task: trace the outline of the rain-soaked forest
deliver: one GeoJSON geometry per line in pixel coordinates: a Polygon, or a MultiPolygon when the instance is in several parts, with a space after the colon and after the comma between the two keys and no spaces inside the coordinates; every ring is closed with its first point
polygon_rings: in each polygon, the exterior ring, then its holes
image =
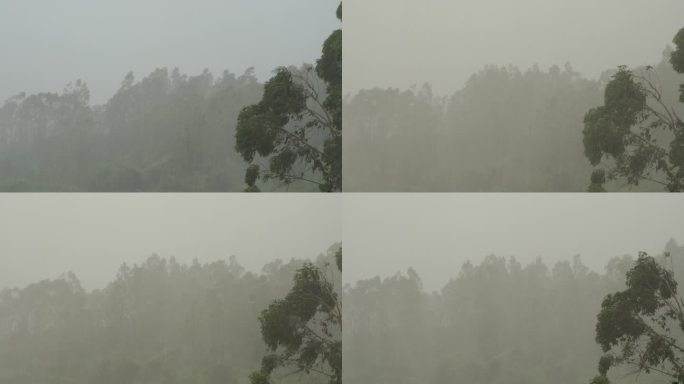
{"type": "MultiPolygon", "coordinates": [[[[344,104],[345,146],[351,153],[345,157],[345,189],[356,191],[571,191],[580,192],[588,189],[593,168],[585,153],[585,116],[589,110],[602,104],[606,88],[618,70],[605,71],[599,79],[586,78],[567,64],[563,67],[521,69],[514,66],[488,66],[471,76],[463,87],[448,97],[435,97],[429,84],[411,89],[379,88],[364,90],[346,98],[344,104]]],[[[637,68],[634,72],[657,80],[664,104],[680,116],[684,116],[684,104],[679,102],[679,84],[684,84],[684,75],[676,72],[670,63],[671,50],[666,50],[661,60],[654,66],[637,68]]],[[[650,175],[634,175],[639,185],[629,184],[624,176],[607,181],[606,190],[664,191],[665,186],[647,179],[666,179],[661,171],[655,171],[656,163],[641,168],[653,169],[650,175]]],[[[653,140],[658,140],[667,155],[674,134],[666,127],[652,133],[653,140]]],[[[602,165],[609,167],[616,162],[613,158],[603,159],[602,165]]],[[[679,156],[672,157],[673,168],[680,169],[679,156]]],[[[630,163],[646,162],[644,154],[630,163]]],[[[624,138],[625,146],[634,138],[624,138]]],[[[628,152],[639,152],[636,146],[628,152]]]]}
{"type": "Polygon", "coordinates": [[[239,76],[227,72],[217,77],[208,72],[193,76],[182,75],[179,71],[161,68],[137,80],[131,72],[123,80],[120,88],[106,104],[97,106],[90,105],[87,84],[77,81],[60,93],[22,94],[7,100],[0,111],[0,124],[2,128],[1,185],[4,190],[105,191],[232,190],[241,187],[245,164],[233,148],[235,123],[240,109],[259,100],[264,86],[249,72],[239,76]]]}
{"type": "Polygon", "coordinates": [[[530,384],[556,382],[571,384],[606,383],[605,376],[599,375],[599,360],[608,371],[607,376],[614,383],[648,382],[657,383],[677,382],[682,355],[678,349],[684,340],[684,330],[666,303],[677,307],[668,295],[684,278],[684,247],[671,240],[666,245],[663,253],[652,258],[643,255],[643,263],[636,263],[637,254],[611,258],[600,273],[589,269],[579,257],[549,265],[541,258],[523,265],[515,259],[491,255],[478,262],[466,262],[440,290],[430,292],[423,288],[420,275],[411,268],[392,277],[364,279],[345,287],[344,298],[346,309],[344,323],[345,361],[345,382],[354,384],[367,383],[511,383],[530,384]],[[623,354],[631,349],[637,352],[631,359],[619,360],[623,341],[632,338],[636,342],[623,350],[623,354]],[[614,356],[613,360],[601,359],[603,353],[598,341],[615,343],[605,356],[614,356]],[[653,313],[648,309],[627,309],[632,302],[645,306],[653,304],[653,313]],[[657,325],[661,315],[668,319],[663,330],[657,325]],[[634,288],[621,293],[626,287],[626,278],[634,288]],[[631,321],[640,317],[649,318],[642,323],[631,321]],[[605,321],[597,326],[599,312],[605,321]],[[622,313],[614,308],[625,308],[628,314],[622,313]],[[646,329],[659,337],[649,337],[646,329]]]}
{"type": "MultiPolygon", "coordinates": [[[[317,42],[319,57],[311,64],[295,65],[281,63],[266,80],[259,80],[252,68],[241,74],[225,71],[216,75],[206,69],[200,73],[186,74],[175,68],[160,67],[148,73],[124,72],[118,89],[103,103],[91,103],[88,81],[77,80],[70,83],[60,92],[19,93],[0,103],[0,191],[94,192],[203,191],[341,191],[341,30],[337,29],[317,42]]],[[[338,20],[342,17],[340,4],[337,10],[338,20]]],[[[327,18],[335,20],[334,11],[327,18]]],[[[232,53],[240,57],[241,50],[232,53]]]]}
{"type": "Polygon", "coordinates": [[[287,261],[276,260],[265,265],[260,273],[247,272],[235,259],[206,262],[179,263],[173,257],[151,256],[141,263],[120,265],[115,279],[102,288],[85,290],[74,273],[68,272],[56,278],[45,279],[22,287],[3,289],[0,293],[0,382],[9,384],[100,383],[104,384],[163,383],[264,383],[273,380],[282,383],[340,383],[341,367],[340,329],[341,303],[338,298],[340,286],[341,248],[337,243],[314,260],[294,259],[287,261]],[[296,315],[300,322],[288,322],[283,319],[296,315]]]}
{"type": "Polygon", "coordinates": [[[437,192],[522,192],[684,191],[684,166],[681,139],[684,135],[684,30],[680,19],[672,16],[683,12],[682,4],[673,2],[654,7],[635,1],[623,2],[609,1],[541,2],[533,0],[495,4],[468,0],[458,3],[426,0],[427,4],[403,2],[395,7],[391,1],[379,0],[363,6],[356,4],[355,28],[348,33],[345,67],[344,132],[345,191],[437,192]],[[653,28],[638,29],[646,13],[653,28]],[[620,17],[608,16],[619,7],[620,17]]]}

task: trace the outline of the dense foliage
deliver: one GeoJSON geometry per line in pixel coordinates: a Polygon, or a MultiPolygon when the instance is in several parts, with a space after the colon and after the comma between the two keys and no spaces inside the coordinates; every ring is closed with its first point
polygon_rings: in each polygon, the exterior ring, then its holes
{"type": "Polygon", "coordinates": [[[596,338],[604,353],[599,362],[599,375],[595,377],[592,384],[608,383],[607,372],[613,367],[627,367],[639,373],[655,373],[663,375],[679,383],[684,382],[684,345],[682,341],[684,334],[684,302],[677,294],[678,283],[671,268],[670,255],[666,253],[658,260],[642,252],[634,265],[626,274],[626,289],[606,295],[601,305],[601,310],[597,317],[596,338]]]}
{"type": "Polygon", "coordinates": [[[263,358],[261,369],[252,373],[250,377],[253,384],[269,384],[275,371],[282,368],[326,377],[330,384],[342,384],[342,341],[341,337],[342,319],[342,304],[340,298],[340,292],[342,251],[340,247],[335,254],[335,258],[322,268],[307,262],[296,272],[292,289],[283,299],[279,299],[270,304],[260,315],[261,331],[270,353],[263,358]]]}
{"type": "Polygon", "coordinates": [[[226,72],[217,78],[207,71],[195,76],[188,76],[161,68],[136,83],[132,72],[125,77],[119,90],[105,105],[93,106],[89,104],[89,92],[85,83],[79,81],[67,87],[61,94],[45,93],[33,95],[19,95],[8,100],[0,109],[0,190],[11,191],[233,191],[242,189],[245,164],[234,150],[234,130],[238,114],[241,108],[261,98],[262,86],[250,71],[240,76],[226,72]]]}
{"type": "Polygon", "coordinates": [[[597,80],[584,79],[567,64],[564,69],[554,66],[545,71],[535,67],[523,72],[517,68],[489,66],[472,76],[462,89],[445,99],[433,95],[429,86],[400,91],[396,89],[367,89],[347,97],[344,102],[345,147],[345,191],[585,191],[592,171],[590,191],[645,191],[680,190],[684,184],[683,156],[684,125],[680,118],[684,113],[684,106],[677,100],[684,97],[684,29],[675,36],[675,50],[667,49],[660,63],[630,71],[625,68],[607,71],[597,80]],[[603,96],[604,105],[599,107],[603,96]]]}
{"type": "MultiPolygon", "coordinates": [[[[140,265],[122,266],[113,281],[104,288],[88,292],[82,288],[77,278],[69,273],[58,279],[41,281],[23,288],[6,289],[0,292],[0,382],[8,384],[102,383],[123,384],[182,383],[249,383],[249,374],[260,365],[262,357],[267,351],[261,339],[258,319],[263,308],[289,291],[296,271],[306,265],[323,266],[334,261],[334,254],[338,246],[333,246],[326,256],[320,256],[313,264],[295,260],[286,263],[276,261],[266,265],[260,274],[247,272],[234,259],[203,264],[196,262],[186,265],[153,255],[140,265]]],[[[324,383],[328,381],[319,377],[278,375],[278,383],[324,383]]]]}
{"type": "MultiPolygon", "coordinates": [[[[671,53],[670,58],[670,63],[675,71],[678,73],[684,73],[684,27],[680,29],[673,39],[673,43],[675,44],[675,50],[671,53]]],[[[684,103],[684,84],[680,84],[679,88],[680,92],[680,102],[684,103]]]]}
{"type": "MultiPolygon", "coordinates": [[[[276,179],[288,185],[297,181],[312,183],[325,192],[342,190],[342,124],[341,120],[342,54],[342,32],[339,28],[327,38],[323,45],[321,58],[317,60],[316,67],[306,66],[300,69],[282,67],[276,70],[274,76],[265,83],[262,100],[243,109],[238,116],[235,148],[250,165],[245,173],[246,191],[260,191],[256,181],[276,179]],[[266,159],[268,164],[261,164],[257,156],[266,159]]],[[[342,4],[337,8],[337,18],[342,19],[342,4]]]]}
{"type": "MultiPolygon", "coordinates": [[[[596,370],[602,349],[594,342],[596,317],[600,310],[602,299],[609,293],[624,289],[626,272],[636,264],[631,256],[617,257],[608,262],[603,273],[596,273],[588,269],[578,257],[549,266],[540,260],[523,266],[513,258],[489,256],[479,264],[465,263],[439,292],[426,292],[417,273],[413,270],[384,279],[376,278],[360,281],[344,289],[345,312],[344,343],[345,383],[355,384],[368,383],[475,383],[538,384],[556,382],[568,384],[586,384],[596,370]]],[[[684,248],[671,241],[666,247],[674,261],[675,268],[684,273],[684,248]]],[[[628,370],[616,369],[611,378],[615,382],[633,382],[635,378],[628,370]]],[[[644,381],[659,383],[658,376],[643,374],[644,381]]]]}
{"type": "MultiPolygon", "coordinates": [[[[583,142],[585,154],[593,166],[607,167],[606,180],[626,180],[627,184],[636,186],[645,181],[661,185],[666,191],[677,192],[684,190],[684,122],[681,117],[684,107],[677,105],[676,84],[684,81],[681,76],[677,77],[676,73],[684,73],[681,48],[684,43],[684,28],[673,39],[677,49],[671,52],[667,51],[663,60],[656,68],[649,66],[633,71],[624,66],[619,67],[605,88],[603,105],[589,109],[584,118],[583,142]],[[664,68],[671,63],[672,69],[664,68]]],[[[680,85],[679,101],[684,101],[684,85],[680,85]]],[[[596,184],[593,180],[590,190],[596,190],[596,184]]]]}
{"type": "Polygon", "coordinates": [[[568,66],[563,69],[553,66],[547,72],[535,67],[523,72],[516,68],[490,66],[472,76],[463,88],[447,99],[434,97],[429,86],[412,90],[380,89],[364,90],[345,100],[344,113],[345,135],[345,190],[446,191],[578,191],[586,189],[586,175],[591,169],[582,155],[581,122],[583,113],[600,99],[600,83],[582,78],[568,66]]]}

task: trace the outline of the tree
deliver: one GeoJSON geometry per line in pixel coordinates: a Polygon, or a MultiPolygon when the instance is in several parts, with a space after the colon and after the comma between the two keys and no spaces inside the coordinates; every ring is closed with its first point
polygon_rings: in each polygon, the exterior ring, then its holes
{"type": "MultiPolygon", "coordinates": [[[[30,383],[109,384],[142,383],[246,383],[250,372],[260,364],[264,349],[259,327],[255,319],[274,299],[285,296],[290,290],[294,273],[304,265],[304,260],[271,261],[257,274],[246,271],[234,258],[204,263],[194,261],[186,265],[171,258],[152,256],[139,264],[121,266],[114,280],[100,289],[86,291],[73,273],[68,273],[54,280],[43,280],[22,288],[0,289],[0,384],[30,383]]],[[[295,377],[284,378],[280,384],[321,383],[323,379],[312,375],[308,381],[295,377]]],[[[326,256],[320,255],[313,265],[323,265],[326,256]]]]}
{"type": "Polygon", "coordinates": [[[27,96],[23,94],[10,98],[0,110],[0,190],[39,190],[49,185],[51,191],[67,191],[76,189],[74,184],[82,183],[89,173],[95,152],[94,147],[98,134],[94,126],[93,111],[89,104],[90,94],[86,83],[79,80],[67,85],[61,94],[55,93],[40,93],[27,96]]]}
{"type": "MultiPolygon", "coordinates": [[[[263,338],[271,353],[263,358],[261,369],[252,373],[249,378],[253,384],[270,384],[273,371],[282,367],[295,367],[295,372],[316,373],[327,377],[330,384],[342,384],[342,343],[341,339],[342,309],[334,277],[329,277],[326,269],[331,263],[326,262],[323,269],[307,261],[294,275],[294,285],[285,298],[276,300],[264,310],[259,318],[263,338]]],[[[339,247],[334,255],[336,268],[340,273],[342,266],[342,251],[339,247]]]]}
{"type": "Polygon", "coordinates": [[[243,107],[258,102],[262,93],[262,86],[250,69],[239,77],[227,71],[216,77],[206,70],[195,76],[183,75],[178,69],[170,70],[159,68],[137,82],[132,72],[125,76],[118,91],[104,105],[91,105],[87,85],[79,80],[67,86],[62,93],[19,94],[0,105],[0,191],[88,191],[92,192],[179,191],[233,191],[242,189],[244,163],[239,154],[233,151],[237,118],[243,107]]]}
{"type": "MultiPolygon", "coordinates": [[[[664,92],[654,68],[650,66],[636,73],[624,66],[620,66],[607,85],[604,94],[604,105],[590,109],[584,117],[583,141],[585,155],[593,166],[599,165],[604,157],[613,161],[606,175],[607,180],[627,179],[627,184],[636,186],[644,180],[663,185],[667,190],[672,192],[684,190],[684,124],[674,108],[668,105],[664,92]]],[[[671,52],[670,61],[674,70],[680,73],[684,73],[684,56],[682,52],[684,45],[684,28],[673,38],[678,50],[671,52]]],[[[684,101],[684,85],[680,85],[680,101],[684,101]]]]}
{"type": "MultiPolygon", "coordinates": [[[[577,257],[548,266],[540,259],[525,265],[512,258],[490,255],[478,263],[465,262],[460,269],[454,268],[448,283],[431,292],[425,289],[417,272],[411,269],[404,273],[384,278],[376,277],[345,285],[344,382],[348,384],[383,383],[482,383],[531,384],[555,382],[566,383],[586,383],[586,372],[592,371],[600,354],[593,341],[596,310],[604,295],[617,289],[622,282],[592,271],[577,257]]],[[[619,262],[615,262],[605,270],[614,271],[619,262]]]]}
{"type": "MultiPolygon", "coordinates": [[[[678,32],[673,39],[676,49],[671,53],[670,58],[670,62],[674,70],[678,73],[684,73],[684,27],[678,31],[678,32]]],[[[684,84],[680,84],[679,88],[680,94],[680,102],[684,102],[684,84]]]]}
{"type": "MultiPolygon", "coordinates": [[[[277,69],[273,77],[265,83],[263,97],[259,103],[246,107],[240,112],[235,135],[236,141],[235,148],[249,164],[244,178],[248,191],[258,191],[257,180],[276,179],[288,184],[298,181],[306,181],[317,185],[321,191],[340,191],[342,182],[341,131],[342,32],[339,28],[331,34],[323,44],[322,55],[315,66],[305,66],[299,70],[282,67],[277,69]],[[268,167],[261,166],[256,161],[255,156],[268,157],[268,167]],[[320,172],[320,179],[312,176],[320,172]]],[[[341,21],[341,3],[336,12],[341,21]]]]}
{"type": "Polygon", "coordinates": [[[592,170],[582,153],[582,117],[587,110],[601,101],[599,82],[581,77],[569,64],[564,67],[553,66],[547,69],[488,66],[473,74],[461,89],[446,97],[433,94],[429,85],[402,90],[389,88],[361,90],[344,101],[345,171],[344,190],[349,191],[579,191],[586,189],[586,174],[592,170]]]}
{"type": "Polygon", "coordinates": [[[604,185],[606,181],[605,170],[601,169],[597,169],[592,172],[591,179],[591,183],[588,188],[586,192],[606,192],[604,185]]]}
{"type": "MultiPolygon", "coordinates": [[[[642,251],[635,264],[626,274],[626,289],[606,296],[601,305],[601,310],[597,317],[596,332],[596,340],[605,354],[599,359],[599,375],[592,380],[592,384],[609,383],[607,372],[612,367],[621,366],[632,367],[636,373],[645,373],[656,372],[667,376],[679,383],[684,382],[684,347],[677,336],[673,335],[673,329],[679,329],[684,333],[684,301],[677,296],[677,285],[673,271],[642,251]]],[[[668,258],[669,254],[665,252],[664,259],[668,258]]]]}

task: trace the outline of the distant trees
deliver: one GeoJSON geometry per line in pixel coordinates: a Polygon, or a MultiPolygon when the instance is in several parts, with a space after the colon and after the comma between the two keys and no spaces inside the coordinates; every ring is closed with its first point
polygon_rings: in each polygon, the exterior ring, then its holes
{"type": "MultiPolygon", "coordinates": [[[[589,110],[584,117],[583,141],[585,154],[593,166],[599,165],[605,156],[611,162],[607,165],[606,180],[624,179],[628,185],[638,185],[644,180],[662,185],[667,191],[676,192],[684,190],[684,125],[675,107],[670,105],[669,90],[662,88],[669,86],[670,82],[666,78],[663,82],[657,72],[663,72],[661,68],[648,67],[635,72],[621,65],[606,86],[603,105],[589,110]]],[[[676,72],[684,74],[684,64],[682,60],[682,50],[684,46],[684,28],[673,38],[678,49],[670,54],[669,61],[676,72]]],[[[684,101],[684,86],[680,86],[680,101],[684,101]]]]}
{"type": "MultiPolygon", "coordinates": [[[[264,84],[258,82],[251,69],[239,77],[227,72],[216,78],[207,70],[196,76],[183,75],[176,69],[159,68],[137,83],[131,72],[125,76],[118,91],[104,106],[90,106],[88,87],[80,80],[60,94],[44,93],[27,96],[23,94],[8,99],[0,109],[0,191],[231,191],[242,190],[245,181],[249,190],[272,190],[286,184],[288,189],[302,191],[340,191],[342,183],[341,89],[342,85],[342,33],[339,28],[324,41],[320,57],[314,66],[279,68],[271,79],[264,84]],[[259,157],[264,157],[270,166],[260,166],[259,157]],[[249,163],[246,172],[244,161],[249,163]]],[[[341,21],[341,2],[336,15],[341,21]]]]}
{"type": "Polygon", "coordinates": [[[675,101],[684,97],[684,33],[681,29],[674,38],[675,50],[667,52],[662,63],[634,71],[622,68],[594,80],[582,77],[569,66],[554,66],[544,71],[536,67],[523,71],[513,67],[488,66],[471,77],[462,88],[447,98],[435,97],[428,85],[407,90],[387,89],[365,89],[345,99],[344,117],[345,125],[345,188],[354,191],[587,191],[587,178],[595,169],[589,191],[628,189],[643,191],[680,190],[684,189],[684,173],[681,169],[684,161],[684,136],[681,119],[684,107],[675,101]],[[679,91],[672,84],[680,84],[679,91]]]}
{"type": "MultiPolygon", "coordinates": [[[[345,384],[380,382],[424,383],[463,382],[503,384],[531,384],[557,382],[572,384],[586,384],[601,356],[601,350],[594,340],[597,313],[605,295],[625,289],[625,274],[636,265],[635,259],[629,256],[612,258],[607,264],[603,273],[593,272],[576,257],[550,266],[540,260],[524,265],[512,258],[489,256],[479,263],[466,263],[454,271],[453,278],[440,289],[430,292],[424,289],[420,278],[414,270],[386,278],[375,278],[359,281],[344,290],[345,316],[345,384]]],[[[671,241],[666,247],[675,261],[677,272],[684,270],[684,248],[671,241]]],[[[625,376],[626,371],[615,369],[614,382],[629,383],[634,381],[634,376],[625,376]]],[[[679,326],[673,322],[671,335],[679,332],[679,326]]]]}
{"type": "Polygon", "coordinates": [[[96,145],[100,135],[95,126],[95,113],[89,105],[89,90],[84,82],[78,81],[67,86],[62,94],[42,93],[31,95],[21,94],[7,100],[0,109],[0,190],[15,191],[49,188],[59,191],[78,189],[77,184],[85,182],[91,169],[90,161],[97,150],[96,145]]]}
{"type": "Polygon", "coordinates": [[[141,190],[184,191],[217,191],[238,190],[242,160],[232,151],[234,126],[240,109],[260,96],[261,86],[250,70],[240,77],[227,72],[217,79],[208,70],[197,76],[181,75],[177,69],[169,73],[166,69],[159,69],[135,84],[131,73],[124,81],[120,89],[106,105],[102,123],[109,136],[107,154],[110,160],[95,174],[92,190],[110,190],[116,186],[141,190]],[[126,185],[129,180],[137,180],[140,185],[126,185]]]}
{"type": "MultiPolygon", "coordinates": [[[[446,360],[452,357],[433,355],[434,338],[430,329],[436,331],[434,313],[429,294],[422,291],[422,283],[416,272],[410,269],[407,275],[396,275],[385,279],[375,278],[356,282],[353,287],[345,289],[344,299],[345,307],[345,328],[344,335],[345,351],[344,362],[345,370],[344,383],[359,383],[382,382],[387,383],[440,382],[433,377],[435,363],[428,356],[446,360]]],[[[454,383],[458,377],[450,377],[454,383]]]]}
{"type": "Polygon", "coordinates": [[[443,101],[433,97],[431,89],[427,86],[418,90],[378,89],[362,90],[352,98],[345,100],[344,111],[345,133],[345,189],[351,191],[364,191],[425,190],[438,181],[435,175],[440,164],[451,163],[445,159],[451,158],[454,154],[443,154],[441,162],[435,164],[436,149],[440,124],[443,118],[443,101]]]}
{"type": "Polygon", "coordinates": [[[208,70],[196,76],[183,75],[179,71],[160,68],[137,82],[131,72],[125,77],[118,91],[105,105],[91,107],[86,83],[77,82],[67,87],[61,94],[43,93],[29,96],[21,95],[8,99],[0,109],[0,191],[229,191],[240,190],[244,162],[233,149],[235,123],[241,108],[261,98],[262,86],[250,71],[240,76],[226,72],[216,79],[208,70]]]}
{"type": "Polygon", "coordinates": [[[259,318],[262,335],[271,353],[263,358],[261,369],[252,373],[250,377],[252,384],[269,384],[274,371],[280,368],[294,367],[295,372],[314,373],[327,378],[330,384],[342,384],[342,306],[339,294],[342,263],[342,248],[335,252],[334,260],[328,260],[322,268],[306,262],[294,275],[294,285],[285,298],[276,300],[264,310],[259,318]],[[338,272],[330,271],[331,261],[338,272]]]}
{"type": "MultiPolygon", "coordinates": [[[[340,191],[342,184],[342,120],[341,116],[342,58],[342,30],[335,30],[323,44],[322,55],[314,67],[306,65],[300,69],[282,67],[276,70],[274,76],[265,83],[263,97],[259,103],[246,107],[239,113],[235,139],[235,148],[250,165],[245,172],[246,191],[258,191],[257,181],[275,179],[289,185],[297,180],[316,184],[321,191],[340,191]],[[259,164],[257,155],[268,160],[268,166],[259,164]]],[[[336,12],[341,21],[342,13],[341,4],[336,12]]]]}
{"type": "Polygon", "coordinates": [[[634,265],[626,274],[626,289],[607,295],[602,302],[596,325],[596,341],[601,347],[604,353],[599,362],[599,375],[592,380],[594,384],[608,383],[607,373],[611,367],[625,366],[634,373],[650,373],[663,374],[678,383],[684,382],[684,344],[681,337],[684,330],[684,302],[677,294],[677,283],[673,271],[664,264],[671,257],[667,252],[660,261],[642,252],[634,265]]]}
{"type": "Polygon", "coordinates": [[[580,191],[585,189],[586,175],[591,169],[581,152],[581,118],[587,109],[600,100],[599,83],[582,77],[568,65],[564,68],[554,66],[545,71],[535,67],[522,71],[514,67],[488,66],[472,76],[462,88],[447,98],[435,96],[428,85],[408,90],[386,89],[363,90],[345,100],[344,116],[345,128],[345,189],[360,191],[392,190],[397,191],[580,191]]]}
{"type": "MultiPolygon", "coordinates": [[[[121,267],[115,279],[104,288],[88,292],[82,288],[75,275],[69,274],[54,280],[46,280],[21,288],[0,290],[0,382],[10,384],[34,383],[39,384],[63,383],[78,384],[95,383],[110,384],[191,383],[222,384],[226,383],[249,384],[248,373],[257,365],[265,352],[256,319],[263,308],[289,291],[294,272],[312,263],[294,260],[286,263],[275,261],[266,265],[260,274],[248,273],[235,260],[185,264],[153,255],[141,264],[121,267]]],[[[307,380],[287,376],[282,383],[323,384],[325,380],[313,377],[307,380]]],[[[321,266],[333,257],[329,254],[313,261],[313,265],[321,266]]]]}
{"type": "MultiPolygon", "coordinates": [[[[673,39],[673,43],[675,44],[675,50],[671,54],[670,58],[670,62],[673,68],[676,72],[681,74],[684,73],[684,27],[680,29],[673,39]]],[[[679,88],[680,92],[680,102],[684,103],[684,84],[680,84],[679,88]]]]}

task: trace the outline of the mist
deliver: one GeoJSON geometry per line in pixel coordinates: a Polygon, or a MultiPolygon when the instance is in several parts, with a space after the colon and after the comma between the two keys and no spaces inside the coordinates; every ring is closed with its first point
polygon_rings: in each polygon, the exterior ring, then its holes
{"type": "Polygon", "coordinates": [[[682,24],[681,16],[684,12],[684,4],[676,0],[659,0],[654,2],[609,0],[599,2],[588,0],[560,0],[486,1],[468,0],[464,1],[430,0],[419,2],[407,0],[353,0],[346,2],[346,21],[350,27],[345,33],[344,60],[344,94],[354,94],[363,89],[391,87],[405,89],[413,85],[431,84],[438,95],[446,96],[463,86],[468,78],[486,65],[512,65],[524,70],[536,64],[542,68],[570,63],[581,75],[596,80],[602,72],[619,65],[640,66],[659,59],[662,51],[682,24]]]}
{"type": "Polygon", "coordinates": [[[102,288],[115,278],[119,265],[141,263],[154,254],[164,258],[174,257],[179,262],[190,263],[196,258],[199,262],[228,261],[231,255],[250,272],[259,273],[264,265],[277,259],[284,260],[313,258],[341,239],[340,198],[323,196],[285,195],[266,196],[202,194],[197,196],[184,194],[65,194],[9,194],[0,199],[0,232],[4,233],[0,248],[0,261],[8,267],[0,270],[0,288],[20,287],[45,279],[54,279],[70,271],[80,279],[83,287],[89,290],[102,288]]]}
{"type": "Polygon", "coordinates": [[[679,156],[670,151],[674,137],[680,134],[684,105],[680,100],[679,84],[684,84],[684,72],[673,60],[683,48],[673,41],[680,30],[684,4],[676,1],[546,1],[528,0],[517,2],[470,1],[459,2],[432,0],[424,2],[351,1],[348,5],[344,60],[344,191],[369,192],[530,192],[636,191],[643,192],[681,191],[682,179],[666,175],[683,166],[679,156]],[[587,114],[611,102],[607,89],[622,72],[646,94],[652,85],[658,97],[645,96],[644,110],[668,110],[672,118],[660,119],[658,112],[642,113],[643,118],[622,129],[618,149],[611,153],[609,143],[600,143],[602,137],[611,136],[596,123],[597,115],[586,121],[587,114]],[[646,143],[661,154],[643,159],[638,156],[647,152],[646,143]],[[630,142],[637,136],[642,143],[630,142]]]}
{"type": "MultiPolygon", "coordinates": [[[[341,357],[334,365],[315,356],[307,361],[316,372],[300,370],[295,377],[288,361],[264,371],[261,358],[285,353],[282,339],[273,346],[269,328],[283,326],[277,314],[293,309],[286,306],[314,288],[329,301],[338,301],[341,284],[341,214],[338,195],[165,195],[105,194],[33,195],[6,195],[0,200],[2,241],[0,262],[4,265],[0,278],[0,381],[4,383],[141,383],[180,382],[248,384],[254,375],[265,375],[283,383],[323,384],[328,382],[327,371],[341,368],[341,357]]],[[[301,324],[325,335],[332,346],[341,345],[341,311],[324,325],[314,318],[321,311],[315,310],[300,318],[301,324]]],[[[308,337],[299,337],[300,344],[309,345],[308,337]]]]}
{"type": "Polygon", "coordinates": [[[148,1],[137,3],[129,1],[98,5],[77,1],[57,6],[43,2],[6,2],[0,5],[0,48],[4,52],[0,86],[0,192],[160,192],[317,191],[341,191],[341,3],[337,1],[258,2],[205,0],[193,3],[148,1]],[[284,111],[278,136],[270,136],[259,130],[252,114],[270,100],[268,83],[288,81],[300,97],[288,96],[301,102],[300,111],[284,111]],[[307,136],[298,145],[280,138],[302,128],[307,136]],[[305,145],[314,154],[306,156],[294,147],[305,145]],[[260,141],[258,154],[252,146],[260,141]]]}
{"type": "MultiPolygon", "coordinates": [[[[681,217],[684,199],[668,195],[508,194],[351,194],[345,199],[344,334],[344,375],[346,383],[391,382],[414,383],[466,382],[481,383],[583,383],[599,381],[597,368],[603,351],[597,341],[597,320],[610,315],[616,309],[604,300],[608,295],[625,289],[629,272],[646,251],[681,284],[684,274],[684,245],[677,217],[681,217]]],[[[649,372],[619,361],[606,375],[612,383],[652,382],[669,383],[668,373],[674,371],[666,360],[649,372]]],[[[676,345],[684,339],[675,315],[662,332],[676,345]]],[[[626,325],[626,320],[601,326],[612,331],[626,325]]],[[[634,272],[629,286],[637,285],[634,272]]]]}
{"type": "Polygon", "coordinates": [[[226,70],[240,74],[252,66],[260,81],[265,81],[276,67],[311,62],[320,55],[321,43],[338,25],[333,17],[303,17],[303,13],[310,15],[333,15],[338,3],[333,1],[298,0],[294,2],[233,0],[229,1],[203,0],[194,2],[149,0],[139,1],[92,2],[80,0],[58,3],[42,0],[29,1],[3,1],[0,5],[0,49],[3,53],[2,71],[0,75],[0,101],[19,93],[60,92],[67,83],[80,79],[88,83],[94,104],[103,104],[115,93],[126,74],[131,71],[140,76],[162,67],[178,67],[185,72],[200,73],[206,68],[217,74],[226,70]]]}
{"type": "Polygon", "coordinates": [[[468,261],[477,264],[490,255],[507,258],[514,257],[522,264],[534,262],[538,257],[550,265],[579,256],[584,264],[595,272],[603,272],[605,265],[611,258],[644,251],[656,254],[662,251],[671,238],[683,244],[684,238],[679,228],[679,218],[684,212],[684,201],[681,197],[662,194],[644,195],[531,194],[347,194],[343,202],[343,222],[345,249],[347,256],[343,277],[345,285],[377,276],[385,278],[412,268],[418,273],[427,292],[438,291],[452,278],[456,276],[462,265],[468,261]]]}

